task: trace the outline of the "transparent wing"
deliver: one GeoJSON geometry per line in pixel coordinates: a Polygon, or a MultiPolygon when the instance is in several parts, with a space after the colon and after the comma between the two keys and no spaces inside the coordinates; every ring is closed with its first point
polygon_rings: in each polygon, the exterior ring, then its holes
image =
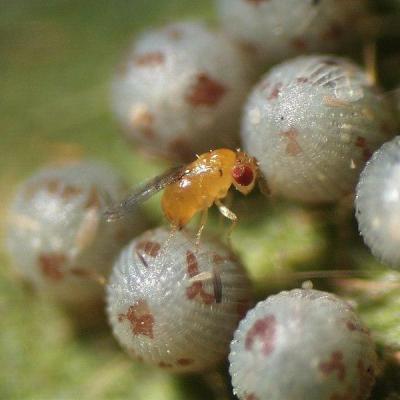
{"type": "Polygon", "coordinates": [[[179,167],[174,167],[159,175],[149,181],[143,185],[137,188],[125,199],[120,203],[106,210],[104,214],[107,221],[113,221],[122,217],[133,210],[137,205],[145,201],[166,187],[182,178],[186,171],[186,166],[177,166],[179,167]]]}

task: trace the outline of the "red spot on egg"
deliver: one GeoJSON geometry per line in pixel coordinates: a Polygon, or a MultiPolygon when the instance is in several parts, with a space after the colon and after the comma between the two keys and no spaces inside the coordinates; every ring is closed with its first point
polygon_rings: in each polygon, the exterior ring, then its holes
{"type": "Polygon", "coordinates": [[[154,51],[156,52],[152,52],[141,54],[142,55],[137,55],[134,59],[135,64],[141,67],[144,66],[155,66],[163,64],[165,60],[165,58],[164,54],[158,51],[154,51]]]}
{"type": "Polygon", "coordinates": [[[137,302],[132,306],[130,306],[126,314],[118,314],[118,321],[121,322],[128,320],[129,321],[131,330],[134,336],[141,335],[146,336],[152,339],[154,338],[153,330],[154,322],[154,317],[151,313],[148,305],[146,301],[142,299],[137,302]]]}
{"type": "Polygon", "coordinates": [[[191,105],[195,107],[202,106],[206,106],[210,107],[216,105],[223,97],[227,93],[227,88],[223,85],[215,80],[211,78],[205,73],[201,73],[197,75],[195,84],[191,88],[186,98],[186,99],[191,105]]]}
{"type": "Polygon", "coordinates": [[[336,351],[331,354],[331,356],[329,360],[325,362],[321,362],[319,365],[319,370],[325,375],[331,375],[329,374],[336,372],[337,374],[337,378],[341,381],[345,380],[344,379],[346,374],[346,370],[345,366],[343,362],[343,355],[341,351],[336,351]]]}
{"type": "Polygon", "coordinates": [[[254,179],[254,175],[253,170],[250,166],[246,165],[238,165],[233,168],[232,172],[232,176],[236,182],[240,185],[245,186],[247,186],[253,183],[254,179]]]}
{"type": "Polygon", "coordinates": [[[64,254],[58,253],[44,253],[39,256],[38,261],[41,271],[44,276],[50,280],[55,281],[59,281],[63,279],[64,275],[62,268],[64,264],[67,260],[67,258],[64,254]]]}
{"type": "Polygon", "coordinates": [[[277,99],[280,93],[281,87],[282,89],[282,84],[280,83],[276,83],[278,84],[275,84],[272,90],[269,95],[268,94],[267,100],[270,100],[269,101],[277,99]]]}
{"type": "Polygon", "coordinates": [[[276,332],[276,319],[274,315],[269,315],[265,317],[256,321],[248,332],[246,336],[245,343],[245,348],[247,351],[251,351],[256,341],[260,341],[262,345],[262,352],[264,356],[267,356],[273,352],[274,348],[276,332]]]}
{"type": "Polygon", "coordinates": [[[82,189],[81,189],[70,184],[66,184],[56,179],[52,179],[43,182],[42,185],[48,192],[52,194],[60,197],[65,200],[69,200],[74,197],[82,193],[82,189]]]}

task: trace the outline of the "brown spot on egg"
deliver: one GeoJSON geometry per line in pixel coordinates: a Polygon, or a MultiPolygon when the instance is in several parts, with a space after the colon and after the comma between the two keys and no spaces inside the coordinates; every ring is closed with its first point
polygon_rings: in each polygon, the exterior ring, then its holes
{"type": "Polygon", "coordinates": [[[201,106],[205,106],[210,107],[215,105],[223,98],[227,91],[226,87],[217,81],[213,79],[204,73],[199,73],[196,78],[196,81],[190,89],[189,93],[186,97],[186,101],[195,107],[201,106]]]}
{"type": "Polygon", "coordinates": [[[63,279],[64,275],[62,268],[64,264],[67,260],[67,258],[64,254],[60,253],[43,253],[39,255],[38,262],[43,275],[50,280],[55,281],[59,281],[63,279]]]}
{"type": "Polygon", "coordinates": [[[325,375],[329,375],[336,372],[337,374],[337,378],[341,381],[343,381],[345,377],[346,373],[346,369],[343,360],[343,355],[341,351],[336,351],[331,354],[331,355],[329,360],[325,362],[320,362],[318,367],[321,372],[325,375]]]}
{"type": "Polygon", "coordinates": [[[148,305],[146,301],[143,299],[138,301],[132,306],[130,306],[126,314],[118,314],[118,321],[122,322],[126,320],[129,321],[131,330],[134,336],[141,335],[146,336],[152,339],[154,338],[153,330],[154,322],[155,322],[154,317],[151,313],[148,305]]]}
{"type": "Polygon", "coordinates": [[[255,394],[251,393],[250,394],[246,394],[244,398],[244,400],[258,400],[258,398],[255,394]]]}
{"type": "Polygon", "coordinates": [[[256,321],[247,333],[245,341],[245,348],[247,351],[251,351],[256,341],[260,341],[262,345],[262,352],[264,356],[267,356],[273,352],[275,344],[276,330],[276,324],[277,324],[275,316],[269,315],[265,317],[256,321]]]}
{"type": "Polygon", "coordinates": [[[153,258],[157,257],[161,248],[161,247],[160,243],[152,241],[142,241],[138,243],[137,243],[134,250],[145,254],[153,258]]]}
{"type": "MultiPolygon", "coordinates": [[[[207,305],[209,305],[215,302],[215,298],[213,294],[210,294],[205,291],[203,287],[203,282],[199,281],[197,282],[193,282],[191,286],[186,289],[186,297],[190,300],[197,300],[207,305]]],[[[196,256],[192,252],[188,250],[186,254],[187,271],[190,278],[194,277],[199,274],[198,262],[196,256]]]]}
{"type": "Polygon", "coordinates": [[[279,134],[281,135],[287,139],[286,151],[286,155],[287,154],[291,156],[296,156],[301,153],[302,153],[302,150],[297,140],[298,135],[298,131],[294,128],[290,128],[288,131],[282,132],[279,134]]]}

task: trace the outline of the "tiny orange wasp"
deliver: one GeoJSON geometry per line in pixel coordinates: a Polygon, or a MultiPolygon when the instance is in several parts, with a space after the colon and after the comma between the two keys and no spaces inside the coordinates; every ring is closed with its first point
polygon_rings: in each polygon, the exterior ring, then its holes
{"type": "Polygon", "coordinates": [[[247,195],[253,189],[259,174],[256,160],[240,150],[235,151],[223,148],[208,152],[201,155],[194,161],[186,166],[175,167],[156,177],[138,189],[118,205],[106,211],[106,220],[111,221],[121,217],[142,202],[147,200],[156,193],[164,189],[162,200],[162,210],[174,229],[180,229],[188,223],[196,213],[202,212],[202,222],[198,234],[199,238],[204,226],[208,209],[215,203],[222,215],[231,220],[235,224],[238,217],[220,201],[227,196],[229,190],[232,185],[243,194],[247,195]]]}

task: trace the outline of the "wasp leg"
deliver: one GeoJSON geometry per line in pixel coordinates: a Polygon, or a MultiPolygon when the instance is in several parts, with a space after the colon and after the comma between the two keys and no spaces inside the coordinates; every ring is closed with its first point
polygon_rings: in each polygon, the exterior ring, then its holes
{"type": "Polygon", "coordinates": [[[216,200],[215,203],[219,210],[222,215],[228,219],[232,221],[232,223],[228,231],[228,242],[230,242],[232,232],[236,225],[238,220],[238,218],[234,212],[233,212],[218,200],[216,200]]]}
{"type": "Polygon", "coordinates": [[[199,227],[198,231],[196,235],[196,247],[197,249],[200,243],[201,237],[201,236],[207,221],[208,213],[208,208],[207,208],[202,211],[201,216],[199,227]]]}

